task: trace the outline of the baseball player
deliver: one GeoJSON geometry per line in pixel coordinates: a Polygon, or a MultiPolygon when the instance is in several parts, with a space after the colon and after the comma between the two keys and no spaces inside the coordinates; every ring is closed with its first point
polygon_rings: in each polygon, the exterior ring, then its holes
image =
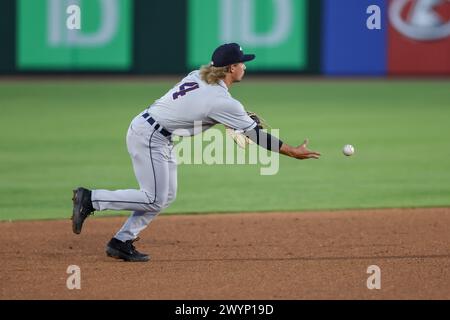
{"type": "Polygon", "coordinates": [[[242,81],[245,71],[245,62],[253,60],[256,55],[243,53],[242,49],[236,42],[220,45],[213,53],[211,63],[190,73],[163,96],[132,120],[127,133],[127,146],[140,189],[114,190],[90,190],[80,187],[73,191],[73,202],[72,225],[74,233],[79,234],[86,218],[96,210],[128,210],[134,212],[106,246],[106,254],[111,257],[136,262],[149,260],[149,256],[136,250],[134,243],[138,238],[138,234],[163,210],[175,200],[177,189],[177,165],[171,135],[193,135],[220,123],[241,132],[262,147],[298,159],[319,159],[320,153],[308,150],[306,141],[298,147],[290,146],[260,128],[257,119],[248,115],[242,104],[230,95],[229,90],[233,83],[242,81]],[[202,125],[200,130],[193,125],[200,121],[202,125]]]}

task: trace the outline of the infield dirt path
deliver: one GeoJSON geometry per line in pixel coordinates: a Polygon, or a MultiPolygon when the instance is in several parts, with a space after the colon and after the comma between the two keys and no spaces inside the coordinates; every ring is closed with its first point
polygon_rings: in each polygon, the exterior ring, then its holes
{"type": "Polygon", "coordinates": [[[219,214],[178,216],[159,216],[141,235],[141,240],[136,243],[139,250],[150,254],[152,258],[149,263],[127,263],[106,257],[104,250],[105,244],[127,217],[88,218],[81,235],[72,234],[70,220],[13,222],[0,222],[0,299],[269,299],[450,299],[450,208],[430,208],[425,209],[399,209],[352,211],[284,213],[219,214]],[[66,289],[67,269],[68,265],[78,265],[81,269],[81,290],[66,289]],[[381,270],[381,289],[369,290],[366,285],[369,265],[378,265],[381,270]]]}

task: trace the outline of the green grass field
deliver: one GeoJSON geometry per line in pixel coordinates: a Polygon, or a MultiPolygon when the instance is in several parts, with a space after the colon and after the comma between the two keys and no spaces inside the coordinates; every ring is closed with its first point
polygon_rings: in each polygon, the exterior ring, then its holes
{"type": "MultiPolygon", "coordinates": [[[[259,113],[275,128],[280,128],[281,139],[291,144],[300,144],[307,136],[310,140],[310,148],[322,152],[321,160],[300,161],[282,157],[278,175],[261,177],[259,165],[180,165],[178,173],[178,198],[167,213],[227,212],[392,207],[450,206],[450,83],[443,81],[283,81],[269,81],[245,81],[232,88],[231,93],[249,109],[259,113]],[[343,156],[340,149],[348,142],[355,146],[356,154],[352,157],[343,156]]],[[[71,81],[0,82],[0,89],[0,151],[0,220],[21,219],[69,218],[71,214],[71,189],[80,185],[92,188],[120,189],[137,187],[125,143],[125,136],[130,120],[154,100],[166,92],[175,82],[111,81],[71,81]]],[[[96,214],[102,216],[116,213],[110,211],[96,214]]]]}

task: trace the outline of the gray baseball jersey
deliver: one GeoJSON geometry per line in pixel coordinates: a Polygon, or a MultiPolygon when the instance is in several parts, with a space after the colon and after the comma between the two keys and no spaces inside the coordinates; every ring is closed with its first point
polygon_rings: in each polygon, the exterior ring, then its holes
{"type": "Polygon", "coordinates": [[[172,141],[161,132],[161,127],[175,135],[190,136],[205,130],[218,123],[243,132],[253,129],[257,124],[248,116],[240,102],[232,98],[228,91],[227,87],[223,81],[218,84],[210,85],[202,81],[198,70],[192,72],[143,112],[134,118],[130,125],[127,135],[127,146],[133,165],[134,170],[140,189],[117,190],[113,191],[100,189],[92,190],[92,202],[95,210],[125,210],[134,211],[116,235],[115,238],[122,241],[133,240],[162,210],[166,208],[175,200],[177,188],[177,165],[172,141]],[[202,127],[193,127],[198,120],[202,122],[202,127]],[[152,117],[156,122],[149,121],[152,117]]]}
{"type": "Polygon", "coordinates": [[[200,75],[198,70],[192,72],[159,99],[148,109],[148,113],[160,123],[165,129],[178,135],[193,135],[200,132],[194,132],[194,122],[201,121],[202,125],[201,131],[204,131],[218,123],[222,123],[228,127],[245,132],[254,128],[256,124],[247,114],[242,104],[231,96],[225,83],[221,81],[216,85],[210,85],[200,79],[200,75]]]}

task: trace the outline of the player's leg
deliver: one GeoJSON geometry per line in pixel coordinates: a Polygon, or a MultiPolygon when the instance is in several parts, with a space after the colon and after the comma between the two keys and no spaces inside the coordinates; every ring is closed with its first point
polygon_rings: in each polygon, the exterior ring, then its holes
{"type": "MultiPolygon", "coordinates": [[[[158,133],[153,136],[155,140],[150,138],[149,148],[148,153],[138,149],[140,144],[134,145],[132,140],[129,143],[129,149],[136,177],[139,183],[141,189],[149,199],[153,194],[153,199],[149,200],[147,210],[135,210],[119,231],[109,242],[106,248],[106,252],[108,256],[134,262],[144,262],[150,259],[148,255],[138,252],[135,248],[133,244],[139,234],[162,209],[167,201],[169,190],[169,167],[168,156],[170,151],[167,139],[158,133]]],[[[125,190],[127,194],[120,190],[118,191],[112,191],[100,192],[94,196],[113,197],[124,197],[125,201],[130,201],[125,196],[133,196],[132,191],[138,190],[125,190]]]]}
{"type": "Polygon", "coordinates": [[[74,192],[73,203],[72,225],[75,233],[80,233],[85,219],[95,210],[122,210],[152,212],[158,212],[164,207],[167,200],[168,193],[169,177],[168,162],[170,151],[169,141],[157,131],[149,131],[147,127],[144,132],[135,132],[130,125],[127,136],[127,145],[133,164],[135,174],[140,186],[140,190],[118,190],[114,191],[106,190],[88,190],[83,188],[79,188],[74,192]]]}
{"type": "MultiPolygon", "coordinates": [[[[143,211],[135,211],[128,219],[122,227],[117,233],[114,237],[122,241],[126,241],[132,239],[136,239],[141,231],[145,229],[150,223],[161,211],[151,211],[147,212],[143,211]]],[[[177,191],[177,164],[174,151],[172,145],[171,150],[170,157],[168,162],[169,180],[168,190],[166,203],[162,209],[166,208],[175,200],[177,191]]]]}
{"type": "Polygon", "coordinates": [[[173,146],[172,145],[169,161],[168,163],[169,167],[169,189],[168,198],[166,203],[164,207],[164,209],[168,207],[169,205],[175,201],[177,193],[177,161],[175,151],[173,146]]]}
{"type": "MultiPolygon", "coordinates": [[[[169,164],[162,156],[152,156],[155,158],[153,162],[153,168],[155,169],[156,179],[156,199],[160,204],[151,208],[154,210],[135,210],[115,236],[115,238],[123,242],[136,239],[138,235],[160,212],[164,207],[167,202],[169,191],[169,164]]],[[[136,176],[139,177],[139,167],[136,171],[136,176]]],[[[149,187],[140,184],[142,189],[144,187],[148,188],[149,187]]]]}
{"type": "Polygon", "coordinates": [[[164,206],[167,200],[169,180],[168,159],[168,155],[169,149],[168,140],[157,131],[153,131],[148,135],[139,135],[130,129],[127,139],[128,148],[133,164],[134,171],[140,187],[140,190],[132,189],[111,191],[109,190],[92,190],[92,201],[93,205],[96,210],[120,210],[150,212],[159,212],[164,206]]]}

